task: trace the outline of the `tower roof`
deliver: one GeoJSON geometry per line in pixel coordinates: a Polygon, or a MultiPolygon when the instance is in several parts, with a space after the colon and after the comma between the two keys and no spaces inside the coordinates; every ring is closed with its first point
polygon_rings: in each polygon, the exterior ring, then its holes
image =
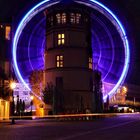
{"type": "Polygon", "coordinates": [[[85,12],[83,13],[89,13],[90,9],[90,8],[84,5],[79,4],[72,0],[61,0],[59,3],[48,8],[47,9],[47,13],[49,13],[53,11],[64,11],[62,10],[69,11],[76,10],[81,11],[81,13],[85,12]]]}

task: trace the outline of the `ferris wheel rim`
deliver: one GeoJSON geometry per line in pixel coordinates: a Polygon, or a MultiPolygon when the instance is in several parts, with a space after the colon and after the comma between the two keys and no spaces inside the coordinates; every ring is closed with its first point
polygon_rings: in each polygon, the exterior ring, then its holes
{"type": "MultiPolygon", "coordinates": [[[[40,12],[44,10],[44,9],[60,2],[61,1],[50,2],[53,0],[43,0],[43,1],[39,3],[29,10],[22,19],[19,24],[15,33],[15,36],[14,36],[12,49],[13,59],[14,68],[17,76],[20,82],[24,84],[28,90],[29,88],[30,92],[31,90],[29,86],[26,82],[22,76],[18,67],[17,58],[16,52],[17,48],[18,41],[22,32],[22,31],[26,26],[31,19],[40,12]]],[[[122,40],[123,40],[125,52],[125,61],[123,71],[117,83],[113,89],[108,93],[109,96],[113,94],[124,80],[126,77],[128,71],[130,58],[129,43],[123,26],[120,21],[113,12],[104,5],[102,3],[95,1],[97,0],[92,0],[82,1],[74,0],[74,1],[88,6],[93,8],[96,4],[97,6],[97,8],[101,8],[101,10],[105,10],[106,14],[107,12],[111,18],[112,19],[113,18],[116,25],[119,29],[120,35],[122,40]]],[[[104,101],[107,97],[107,95],[103,97],[104,99],[104,101]]]]}

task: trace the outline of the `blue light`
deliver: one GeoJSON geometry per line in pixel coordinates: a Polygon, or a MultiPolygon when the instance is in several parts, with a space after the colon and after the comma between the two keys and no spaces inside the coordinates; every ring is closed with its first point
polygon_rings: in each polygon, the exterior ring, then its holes
{"type": "Polygon", "coordinates": [[[31,91],[30,87],[29,86],[25,81],[22,76],[19,70],[17,62],[17,57],[16,53],[18,41],[21,34],[23,30],[29,21],[37,14],[41,11],[50,6],[59,2],[55,2],[50,4],[46,4],[49,0],[45,0],[41,2],[35,6],[29,11],[28,12],[23,18],[20,22],[16,31],[13,41],[13,46],[12,50],[13,58],[13,62],[16,75],[19,81],[24,84],[27,89],[31,91]],[[47,5],[44,5],[44,7],[42,7],[44,3],[45,4],[47,5]]]}
{"type": "MultiPolygon", "coordinates": [[[[77,1],[77,0],[75,1],[79,3],[80,3],[96,9],[106,16],[111,20],[109,21],[113,20],[113,22],[112,22],[116,27],[119,31],[118,31],[123,41],[125,52],[125,61],[123,71],[120,77],[120,78],[117,83],[114,87],[108,94],[110,96],[111,96],[116,92],[119,87],[124,81],[128,72],[129,65],[130,59],[130,53],[128,40],[126,35],[125,30],[119,19],[117,18],[113,12],[104,5],[101,3],[95,0],[89,0],[90,2],[77,1]],[[106,12],[102,12],[103,9],[106,12]],[[90,3],[91,1],[93,4],[93,5],[90,3]],[[95,3],[97,7],[95,8],[95,3]],[[109,14],[109,16],[106,15],[109,14]]],[[[107,99],[107,95],[106,95],[102,98],[105,100],[107,99]]]]}
{"type": "MultiPolygon", "coordinates": [[[[130,58],[130,54],[129,45],[125,31],[124,27],[123,26],[119,20],[111,10],[106,7],[106,6],[101,3],[100,3],[95,0],[89,0],[97,4],[108,12],[115,20],[119,26],[122,32],[121,38],[122,37],[123,37],[122,40],[124,41],[125,57],[125,62],[123,71],[120,78],[115,86],[108,94],[110,96],[114,94],[117,90],[126,77],[128,71],[130,58]]],[[[107,96],[108,95],[104,96],[104,100],[106,100],[107,96]]]]}
{"type": "MultiPolygon", "coordinates": [[[[130,58],[129,44],[127,38],[125,31],[123,26],[119,20],[110,9],[109,9],[104,5],[102,3],[98,2],[95,0],[91,0],[85,1],[87,2],[81,1],[76,0],[74,1],[88,6],[97,9],[99,12],[100,10],[110,21],[114,21],[112,23],[115,25],[118,30],[119,33],[123,41],[125,52],[125,61],[123,71],[117,83],[113,89],[107,94],[110,95],[110,96],[114,94],[118,88],[123,82],[126,77],[128,71],[130,58]],[[102,12],[103,9],[104,12],[102,12]]],[[[46,8],[51,6],[52,5],[59,3],[61,1],[53,2],[49,0],[44,0],[36,5],[31,9],[28,12],[23,18],[20,22],[16,31],[13,41],[13,51],[12,49],[13,58],[14,68],[17,76],[20,82],[21,82],[25,85],[27,89],[31,90],[29,87],[29,86],[23,78],[19,70],[17,62],[17,57],[16,53],[17,49],[17,46],[20,36],[21,35],[23,30],[32,18],[40,12],[44,10],[46,8]]],[[[107,96],[108,95],[104,96],[104,100],[106,100],[107,96]]]]}

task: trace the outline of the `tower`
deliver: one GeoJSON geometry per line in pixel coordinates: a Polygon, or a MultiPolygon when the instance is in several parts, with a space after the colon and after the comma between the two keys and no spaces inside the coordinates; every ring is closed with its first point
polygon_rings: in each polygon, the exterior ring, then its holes
{"type": "Polygon", "coordinates": [[[93,77],[94,84],[93,85],[93,93],[94,99],[93,97],[95,104],[94,102],[94,107],[93,111],[99,113],[103,112],[103,100],[102,87],[101,72],[97,70],[94,70],[93,77]]]}
{"type": "Polygon", "coordinates": [[[45,11],[46,17],[46,37],[45,60],[45,83],[51,83],[55,88],[55,92],[53,96],[54,102],[55,114],[63,113],[84,113],[87,109],[92,111],[92,95],[93,79],[92,60],[92,56],[91,33],[90,10],[84,6],[75,3],[71,1],[61,1],[59,4],[52,6],[45,11]]]}

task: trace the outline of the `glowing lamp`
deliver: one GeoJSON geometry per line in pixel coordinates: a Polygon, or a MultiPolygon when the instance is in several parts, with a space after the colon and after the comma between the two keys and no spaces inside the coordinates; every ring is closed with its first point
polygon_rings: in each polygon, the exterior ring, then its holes
{"type": "Polygon", "coordinates": [[[14,82],[10,82],[10,89],[12,89],[12,90],[16,88],[16,83],[14,82]]]}
{"type": "Polygon", "coordinates": [[[34,96],[30,96],[30,99],[33,100],[34,98],[34,96]]]}

